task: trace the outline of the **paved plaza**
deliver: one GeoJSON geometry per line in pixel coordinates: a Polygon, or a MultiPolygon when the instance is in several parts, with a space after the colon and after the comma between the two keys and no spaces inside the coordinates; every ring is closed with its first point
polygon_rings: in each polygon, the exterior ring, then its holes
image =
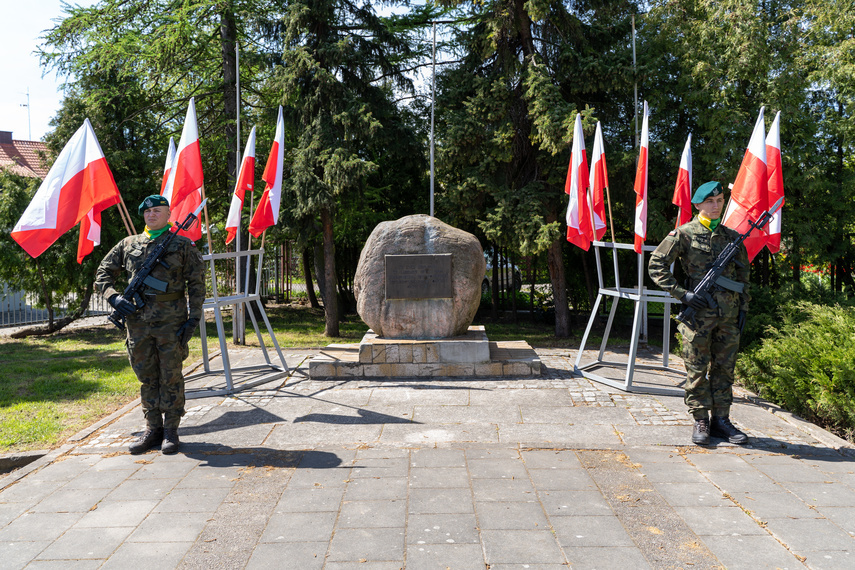
{"type": "MultiPolygon", "coordinates": [[[[131,404],[40,459],[0,479],[0,569],[173,568],[384,569],[737,568],[854,568],[855,560],[855,453],[846,442],[739,389],[732,418],[752,439],[742,448],[717,439],[707,449],[690,445],[691,420],[682,401],[679,374],[638,370],[633,383],[645,392],[624,392],[572,374],[575,350],[537,349],[543,373],[534,378],[460,379],[310,380],[307,366],[318,350],[285,352],[291,374],[230,396],[197,397],[188,401],[188,412],[179,431],[183,443],[179,455],[163,456],[157,449],[136,457],[128,454],[127,445],[143,427],[139,406],[131,404]]],[[[234,349],[230,353],[233,368],[264,362],[259,350],[234,349]]],[[[204,396],[215,376],[189,384],[194,396],[204,396]]],[[[662,356],[646,349],[639,355],[653,365],[662,356]]]]}

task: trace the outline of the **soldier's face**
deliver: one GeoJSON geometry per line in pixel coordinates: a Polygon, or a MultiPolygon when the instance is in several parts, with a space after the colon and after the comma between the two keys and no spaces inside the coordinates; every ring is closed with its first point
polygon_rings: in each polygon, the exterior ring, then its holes
{"type": "Polygon", "coordinates": [[[149,229],[155,231],[161,229],[166,226],[169,220],[170,210],[167,206],[157,206],[144,210],[143,215],[145,222],[149,229]]]}
{"type": "Polygon", "coordinates": [[[722,193],[716,196],[710,196],[703,201],[702,203],[696,204],[700,214],[711,220],[717,219],[721,217],[722,210],[724,206],[724,197],[722,193]]]}

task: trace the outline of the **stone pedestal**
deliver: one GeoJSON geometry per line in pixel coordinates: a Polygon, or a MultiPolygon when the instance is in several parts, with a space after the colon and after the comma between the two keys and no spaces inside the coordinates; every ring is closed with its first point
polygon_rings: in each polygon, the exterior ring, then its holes
{"type": "Polygon", "coordinates": [[[379,338],[372,330],[367,333],[360,344],[333,344],[326,347],[321,354],[310,361],[309,374],[312,379],[333,378],[382,378],[419,379],[439,377],[528,377],[540,374],[540,360],[532,348],[524,341],[488,342],[483,326],[470,326],[467,334],[446,339],[430,340],[391,339],[379,338]]]}

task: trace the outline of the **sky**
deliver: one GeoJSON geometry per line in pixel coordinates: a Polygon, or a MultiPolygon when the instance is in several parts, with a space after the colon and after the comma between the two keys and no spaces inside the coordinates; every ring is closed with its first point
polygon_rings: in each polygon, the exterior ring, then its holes
{"type": "MultiPolygon", "coordinates": [[[[59,109],[62,101],[62,78],[57,78],[53,71],[44,74],[45,70],[39,65],[39,57],[35,52],[42,41],[40,37],[62,17],[62,0],[3,0],[3,16],[0,20],[0,75],[3,79],[0,91],[0,131],[13,131],[13,138],[17,140],[40,140],[50,129],[49,122],[59,109]],[[29,125],[28,120],[27,95],[29,89],[29,125]]],[[[94,4],[95,0],[70,0],[67,4],[88,6],[94,4]]]]}

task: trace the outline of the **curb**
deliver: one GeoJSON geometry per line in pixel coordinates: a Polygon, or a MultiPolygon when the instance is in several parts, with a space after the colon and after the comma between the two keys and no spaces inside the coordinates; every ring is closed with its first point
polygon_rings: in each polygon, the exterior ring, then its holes
{"type": "Polygon", "coordinates": [[[73,449],[75,445],[66,444],[56,449],[48,451],[47,453],[26,465],[19,468],[0,480],[0,490],[5,488],[44,466],[49,464],[59,457],[67,453],[73,449]]]}

